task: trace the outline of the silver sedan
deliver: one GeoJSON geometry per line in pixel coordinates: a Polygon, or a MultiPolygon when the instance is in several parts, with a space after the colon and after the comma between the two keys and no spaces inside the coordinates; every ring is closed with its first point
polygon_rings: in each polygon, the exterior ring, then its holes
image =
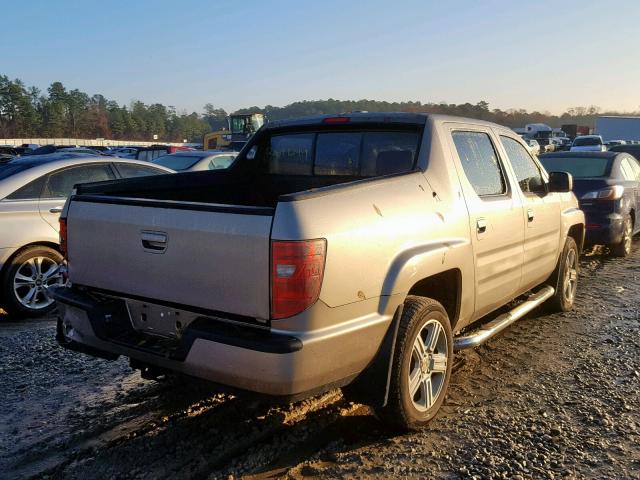
{"type": "Polygon", "coordinates": [[[36,316],[44,314],[53,308],[53,300],[48,294],[48,287],[63,281],[59,266],[63,258],[59,250],[58,218],[67,197],[75,184],[159,174],[174,173],[171,169],[139,161],[72,153],[53,153],[55,154],[22,157],[0,164],[0,306],[14,316],[36,316]]]}

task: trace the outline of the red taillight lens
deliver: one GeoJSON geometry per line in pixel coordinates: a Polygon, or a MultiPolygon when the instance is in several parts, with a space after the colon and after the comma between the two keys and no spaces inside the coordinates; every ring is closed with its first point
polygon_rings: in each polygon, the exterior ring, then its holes
{"type": "Polygon", "coordinates": [[[328,117],[323,120],[323,123],[328,124],[340,124],[349,123],[351,119],[349,118],[351,117],[328,117]]]}
{"type": "Polygon", "coordinates": [[[68,254],[67,249],[67,222],[66,218],[59,218],[59,237],[60,249],[62,254],[66,258],[68,254]]]}
{"type": "Polygon", "coordinates": [[[272,241],[271,301],[271,318],[275,319],[290,317],[303,311],[314,303],[318,298],[322,284],[326,252],[326,239],[321,239],[301,241],[272,241]]]}

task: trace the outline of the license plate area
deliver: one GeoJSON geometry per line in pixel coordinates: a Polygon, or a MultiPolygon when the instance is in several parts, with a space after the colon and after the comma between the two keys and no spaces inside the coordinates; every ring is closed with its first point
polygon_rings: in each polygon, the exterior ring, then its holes
{"type": "Polygon", "coordinates": [[[199,315],[174,308],[139,301],[135,300],[127,299],[126,303],[133,328],[137,331],[145,334],[174,339],[181,339],[184,331],[191,322],[199,315]]]}

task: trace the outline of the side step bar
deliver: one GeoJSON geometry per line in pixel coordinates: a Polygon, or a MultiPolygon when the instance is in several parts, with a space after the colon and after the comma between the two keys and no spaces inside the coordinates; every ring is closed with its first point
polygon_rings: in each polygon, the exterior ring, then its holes
{"type": "Polygon", "coordinates": [[[522,303],[510,311],[497,317],[493,320],[484,325],[478,330],[466,336],[458,337],[454,338],[454,349],[459,350],[476,347],[482,344],[521,318],[548,299],[556,292],[552,286],[545,286],[522,303]]]}

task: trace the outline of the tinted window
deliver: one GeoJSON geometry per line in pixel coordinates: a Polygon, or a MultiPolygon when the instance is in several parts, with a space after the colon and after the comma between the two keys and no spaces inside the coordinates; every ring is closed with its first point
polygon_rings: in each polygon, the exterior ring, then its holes
{"type": "Polygon", "coordinates": [[[612,160],[608,158],[602,158],[592,157],[588,158],[574,157],[543,157],[539,159],[548,172],[553,172],[562,171],[571,173],[573,177],[578,178],[607,177],[610,172],[612,160]]]}
{"type": "Polygon", "coordinates": [[[104,164],[100,165],[89,165],[85,166],[68,168],[54,173],[49,176],[48,181],[43,193],[43,197],[48,198],[63,198],[68,196],[71,192],[74,185],[84,183],[110,180],[115,178],[109,166],[104,164]]]}
{"type": "Polygon", "coordinates": [[[286,135],[271,136],[267,154],[268,172],[274,174],[297,175],[311,175],[312,171],[312,162],[314,134],[290,134],[286,135]]]}
{"type": "Polygon", "coordinates": [[[202,159],[204,157],[189,155],[170,154],[172,155],[164,155],[160,156],[151,162],[154,164],[160,165],[177,171],[181,171],[189,169],[202,159]]]}
{"type": "Polygon", "coordinates": [[[316,148],[316,155],[314,173],[317,175],[358,175],[360,169],[359,162],[362,133],[326,133],[318,134],[316,148]]]}
{"type": "Polygon", "coordinates": [[[42,176],[17,190],[5,198],[12,200],[17,200],[38,199],[42,191],[46,177],[47,176],[42,176]]]}
{"type": "Polygon", "coordinates": [[[581,138],[579,137],[574,140],[573,146],[597,146],[602,144],[601,139],[597,137],[587,137],[581,138]]]}
{"type": "Polygon", "coordinates": [[[544,181],[538,167],[525,147],[515,140],[509,137],[501,136],[501,141],[506,151],[509,160],[513,168],[521,190],[526,193],[537,193],[545,191],[544,181]]]}
{"type": "Polygon", "coordinates": [[[150,167],[140,165],[132,164],[116,164],[116,167],[122,177],[126,178],[130,178],[148,176],[153,175],[164,174],[168,172],[157,169],[150,167]]]}
{"type": "Polygon", "coordinates": [[[317,133],[278,135],[271,137],[267,155],[268,169],[270,173],[298,175],[312,175],[324,176],[335,175],[368,177],[407,172],[413,170],[419,139],[419,132],[377,131],[353,132],[321,132],[317,133]]]}
{"type": "Polygon", "coordinates": [[[466,176],[476,192],[479,196],[504,194],[506,191],[506,185],[503,174],[498,161],[497,155],[489,137],[486,133],[478,132],[457,131],[452,134],[455,145],[466,176]]]}
{"type": "Polygon", "coordinates": [[[361,164],[361,176],[371,176],[407,172],[413,169],[416,153],[418,148],[419,136],[417,132],[368,132],[364,133],[363,144],[363,158],[361,164]]]}

